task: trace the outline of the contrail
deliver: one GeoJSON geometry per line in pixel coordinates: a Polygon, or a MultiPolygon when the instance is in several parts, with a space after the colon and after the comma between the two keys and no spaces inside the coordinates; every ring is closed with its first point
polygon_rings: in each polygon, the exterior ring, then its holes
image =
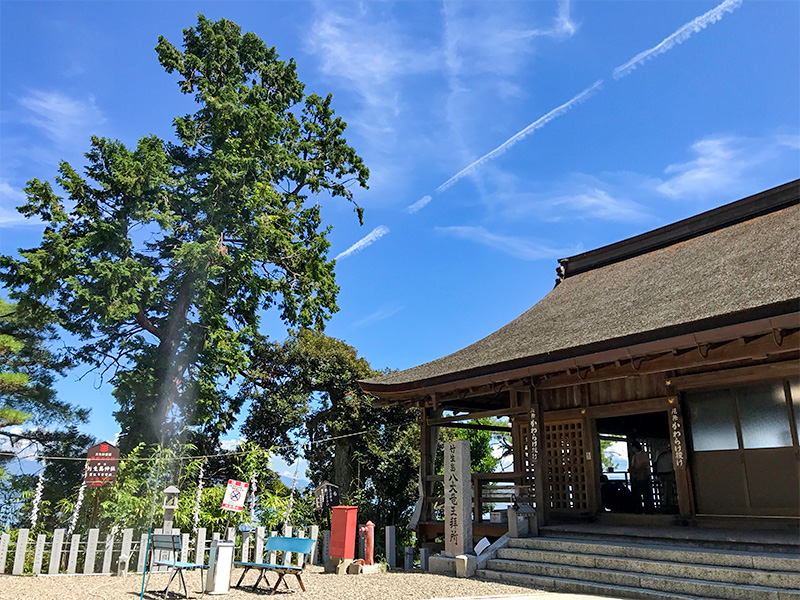
{"type": "Polygon", "coordinates": [[[619,79],[627,75],[634,70],[642,63],[651,58],[666,52],[675,46],[685,41],[693,34],[722,19],[725,13],[733,12],[741,5],[743,0],[726,0],[716,7],[684,25],[657,45],[640,53],[624,64],[614,69],[613,74],[614,79],[619,79]]]}
{"type": "Polygon", "coordinates": [[[557,117],[567,112],[570,108],[586,99],[598,89],[603,83],[602,79],[597,81],[565,103],[552,110],[511,137],[496,148],[475,161],[460,171],[437,188],[435,193],[440,193],[444,191],[473,170],[500,155],[534,131],[543,127],[557,117]]]}
{"type": "Polygon", "coordinates": [[[363,238],[335,257],[335,260],[340,260],[360,251],[365,248],[371,245],[385,235],[389,233],[390,229],[382,225],[377,227],[371,232],[363,238]]]}
{"type": "Polygon", "coordinates": [[[405,208],[404,211],[410,214],[414,214],[426,206],[433,198],[429,195],[425,195],[419,200],[405,208]]]}

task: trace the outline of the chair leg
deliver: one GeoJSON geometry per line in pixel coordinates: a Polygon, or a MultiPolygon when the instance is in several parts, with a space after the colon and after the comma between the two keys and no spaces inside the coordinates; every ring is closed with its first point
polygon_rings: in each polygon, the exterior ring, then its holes
{"type": "Polygon", "coordinates": [[[295,573],[296,576],[300,586],[303,592],[307,591],[306,590],[303,583],[300,573],[295,573]]]}
{"type": "MultiPolygon", "coordinates": [[[[285,575],[286,574],[282,573],[277,574],[279,575],[277,580],[270,594],[270,596],[275,594],[281,582],[284,581],[285,585],[284,577],[285,575]]],[[[287,587],[288,589],[288,584],[287,587]]]]}
{"type": "Polygon", "coordinates": [[[178,571],[181,582],[183,586],[185,598],[189,599],[188,598],[188,591],[183,574],[183,570],[179,569],[178,571]]]}
{"type": "Polygon", "coordinates": [[[168,581],[167,585],[162,592],[166,598],[168,590],[175,576],[179,571],[179,570],[175,569],[177,570],[173,571],[168,581]]]}
{"type": "Polygon", "coordinates": [[[258,586],[262,579],[263,578],[266,584],[267,588],[269,588],[269,584],[268,579],[266,576],[266,570],[264,569],[260,569],[258,578],[253,586],[252,590],[256,590],[258,586]]]}
{"type": "Polygon", "coordinates": [[[237,588],[239,588],[245,576],[249,570],[250,567],[245,567],[243,572],[235,586],[237,588]]]}

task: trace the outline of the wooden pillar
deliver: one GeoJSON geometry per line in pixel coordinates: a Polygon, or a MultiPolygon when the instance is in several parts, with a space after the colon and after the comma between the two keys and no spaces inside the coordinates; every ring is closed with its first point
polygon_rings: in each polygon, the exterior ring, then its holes
{"type": "Polygon", "coordinates": [[[529,444],[530,450],[530,460],[533,468],[534,496],[537,525],[541,526],[546,523],[548,512],[548,487],[546,457],[544,443],[544,431],[541,404],[540,400],[533,385],[531,389],[530,412],[529,444]]]}
{"type": "Polygon", "coordinates": [[[585,470],[588,512],[593,515],[598,513],[601,504],[600,499],[600,492],[599,479],[597,475],[602,469],[602,458],[599,454],[599,445],[596,428],[596,421],[586,414],[586,409],[582,409],[582,415],[584,438],[585,464],[585,470]]]}
{"type": "Polygon", "coordinates": [[[670,443],[672,454],[679,508],[679,513],[682,518],[690,518],[693,513],[693,502],[690,478],[688,467],[688,451],[684,424],[681,409],[677,397],[669,399],[669,411],[670,443]]]}

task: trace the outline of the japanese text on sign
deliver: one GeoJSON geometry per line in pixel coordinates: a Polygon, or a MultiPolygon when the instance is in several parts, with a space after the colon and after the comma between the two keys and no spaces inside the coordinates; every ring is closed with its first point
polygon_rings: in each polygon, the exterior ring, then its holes
{"type": "Polygon", "coordinates": [[[117,475],[117,471],[119,460],[119,449],[111,444],[105,442],[88,448],[84,479],[86,485],[91,487],[110,486],[114,485],[117,475]]]}
{"type": "Polygon", "coordinates": [[[222,504],[222,509],[238,512],[243,510],[246,497],[249,485],[248,483],[234,480],[228,480],[228,482],[222,504]]]}
{"type": "Polygon", "coordinates": [[[682,431],[682,424],[680,418],[679,411],[677,406],[672,406],[670,413],[670,424],[673,449],[673,458],[675,467],[679,468],[683,467],[685,458],[682,440],[683,436],[682,431]]]}
{"type": "Polygon", "coordinates": [[[538,459],[538,429],[539,431],[536,409],[533,405],[530,411],[530,448],[531,464],[536,463],[538,459]]]}
{"type": "Polygon", "coordinates": [[[458,482],[456,460],[455,452],[450,452],[449,458],[447,484],[448,485],[447,494],[449,502],[449,512],[448,516],[449,526],[449,538],[452,543],[458,544],[459,540],[459,536],[458,532],[459,526],[459,517],[458,513],[459,495],[460,492],[458,482]]]}

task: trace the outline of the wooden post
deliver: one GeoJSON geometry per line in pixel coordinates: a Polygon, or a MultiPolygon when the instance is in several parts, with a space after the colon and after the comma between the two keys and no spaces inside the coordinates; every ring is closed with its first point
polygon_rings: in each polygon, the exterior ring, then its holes
{"type": "Polygon", "coordinates": [[[9,533],[2,533],[0,536],[0,574],[5,573],[5,567],[7,558],[8,548],[10,541],[10,537],[9,533]]]}
{"type": "Polygon", "coordinates": [[[71,537],[68,562],[67,565],[67,574],[75,574],[80,543],[81,534],[73,534],[71,537]]]}
{"type": "Polygon", "coordinates": [[[420,550],[420,564],[422,572],[427,572],[429,569],[429,563],[430,549],[426,547],[422,547],[420,550]]]}
{"type": "Polygon", "coordinates": [[[19,529],[18,531],[15,554],[12,572],[13,575],[22,575],[23,573],[25,557],[27,549],[29,529],[19,529]]]}
{"type": "Polygon", "coordinates": [[[396,568],[396,544],[395,537],[396,535],[395,526],[385,526],[385,549],[387,565],[391,568],[396,568]]]}
{"type": "Polygon", "coordinates": [[[310,564],[315,565],[319,565],[317,553],[319,534],[319,528],[316,524],[311,527],[310,536],[314,541],[310,555],[310,564]]]}
{"type": "MultiPolygon", "coordinates": [[[[62,550],[65,531],[64,529],[55,529],[53,536],[49,565],[48,574],[53,575],[58,574],[60,570],[62,550]]],[[[0,551],[0,573],[2,573],[2,565],[4,561],[0,551]]]]}
{"type": "Polygon", "coordinates": [[[254,549],[254,553],[253,562],[259,563],[263,563],[264,553],[264,547],[265,529],[262,525],[256,528],[254,549]]]}
{"type": "MultiPolygon", "coordinates": [[[[288,566],[292,563],[290,561],[292,552],[284,552],[283,555],[282,566],[288,566]]],[[[286,525],[283,531],[283,537],[292,537],[293,527],[286,525]]]]}
{"type": "Polygon", "coordinates": [[[140,541],[138,549],[138,557],[137,572],[142,573],[146,571],[147,566],[146,563],[147,557],[148,533],[142,533],[140,537],[140,541]]]}
{"type": "Polygon", "coordinates": [[[39,534],[37,537],[34,556],[33,567],[33,574],[40,575],[42,564],[43,558],[46,539],[46,534],[39,534]]]}
{"type": "Polygon", "coordinates": [[[181,536],[181,547],[180,560],[184,562],[188,562],[189,557],[190,543],[190,537],[189,533],[182,533],[181,536]]]}
{"type": "Polygon", "coordinates": [[[90,530],[95,528],[99,507],[99,499],[100,487],[96,487],[94,495],[94,503],[90,523],[90,530]]]}
{"type": "MultiPolygon", "coordinates": [[[[268,562],[271,564],[276,564],[277,558],[277,552],[273,550],[273,551],[270,552],[268,562]]],[[[271,531],[270,533],[270,537],[276,537],[277,535],[277,531],[271,531]]]]}
{"type": "Polygon", "coordinates": [[[688,452],[684,425],[681,408],[677,398],[668,399],[669,407],[670,446],[672,451],[673,463],[680,516],[685,519],[691,517],[693,513],[693,502],[688,464],[688,452]]]}
{"type": "Polygon", "coordinates": [[[322,561],[325,565],[330,559],[330,538],[331,534],[330,530],[325,530],[323,533],[323,544],[322,561]]]}
{"type": "Polygon", "coordinates": [[[531,387],[530,416],[529,436],[530,459],[533,469],[534,491],[537,528],[543,526],[547,519],[548,507],[547,489],[548,489],[546,457],[544,443],[544,423],[541,404],[534,387],[531,387]]]}
{"type": "Polygon", "coordinates": [[[99,530],[95,528],[89,530],[85,555],[83,571],[84,574],[94,574],[97,545],[99,534],[99,530]]]}
{"type": "Polygon", "coordinates": [[[115,537],[114,533],[109,533],[106,537],[104,548],[101,574],[111,574],[111,565],[113,554],[115,537]]]}
{"type": "Polygon", "coordinates": [[[250,532],[243,532],[242,536],[241,555],[240,561],[244,562],[249,562],[250,550],[250,532]]]}
{"type": "Polygon", "coordinates": [[[407,546],[404,552],[404,567],[407,572],[413,570],[414,560],[414,548],[407,546]]]}
{"type": "MultiPolygon", "coordinates": [[[[295,561],[296,566],[301,567],[304,565],[306,555],[301,554],[296,552],[296,559],[295,557],[296,563],[295,561]]],[[[306,538],[305,530],[299,530],[297,534],[297,538],[306,538]]]]}
{"type": "Polygon", "coordinates": [[[197,532],[195,551],[195,563],[201,564],[205,564],[205,555],[206,533],[206,528],[199,528],[197,532]]]}

